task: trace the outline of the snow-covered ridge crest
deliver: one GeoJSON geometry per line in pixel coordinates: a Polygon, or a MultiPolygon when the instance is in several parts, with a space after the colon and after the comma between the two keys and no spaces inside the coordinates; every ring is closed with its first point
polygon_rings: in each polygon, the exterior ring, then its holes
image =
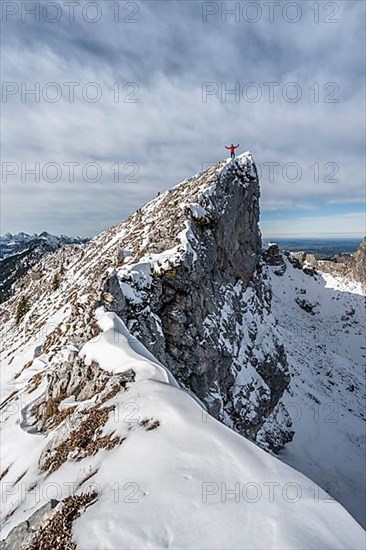
{"type": "Polygon", "coordinates": [[[141,209],[141,221],[146,222],[153,213],[156,221],[156,214],[162,207],[165,217],[167,213],[163,206],[167,198],[180,208],[180,216],[177,211],[172,221],[179,227],[179,220],[184,216],[189,218],[180,223],[185,227],[177,233],[173,225],[173,240],[178,243],[173,247],[169,247],[158,253],[148,253],[139,258],[139,263],[132,262],[131,257],[125,262],[126,266],[120,273],[121,277],[131,278],[128,273],[139,271],[141,266],[142,273],[146,273],[146,264],[150,264],[151,273],[160,274],[165,270],[173,269],[183,263],[193,269],[197,257],[195,249],[197,244],[197,240],[192,225],[192,221],[202,226],[210,223],[212,213],[218,208],[215,200],[225,188],[225,182],[230,178],[232,182],[246,187],[250,182],[257,179],[257,171],[251,153],[245,152],[236,158],[223,161],[214,167],[205,170],[192,178],[185,180],[150,203],[145,207],[141,209]],[[179,191],[179,202],[173,196],[179,191]],[[211,184],[213,178],[215,183],[211,184]]]}
{"type": "Polygon", "coordinates": [[[135,372],[135,382],[148,379],[170,384],[175,387],[179,387],[171,373],[160,363],[156,359],[136,338],[132,337],[123,321],[114,312],[108,312],[102,307],[95,310],[95,316],[102,333],[94,337],[83,346],[79,354],[83,361],[87,366],[95,362],[107,372],[119,373],[126,372],[131,366],[135,372]],[[131,365],[125,363],[127,355],[131,360],[131,365]]]}
{"type": "Polygon", "coordinates": [[[257,172],[251,152],[245,152],[236,158],[222,161],[217,165],[207,169],[192,178],[185,180],[152,201],[138,212],[139,222],[144,228],[142,240],[146,247],[144,254],[139,248],[138,261],[136,261],[136,254],[129,250],[120,250],[120,256],[123,266],[116,273],[126,297],[136,304],[139,300],[139,291],[151,287],[152,277],[166,274],[173,274],[177,268],[183,266],[190,271],[194,270],[200,243],[200,235],[197,236],[197,228],[209,227],[217,222],[217,217],[224,211],[226,204],[226,194],[230,192],[227,185],[237,185],[246,188],[250,183],[257,182],[257,172]],[[176,207],[173,217],[169,215],[169,209],[165,207],[172,204],[176,207]],[[158,237],[154,243],[154,233],[158,237]],[[165,244],[162,251],[161,240],[165,244]],[[154,228],[160,223],[159,228],[154,228]]]}

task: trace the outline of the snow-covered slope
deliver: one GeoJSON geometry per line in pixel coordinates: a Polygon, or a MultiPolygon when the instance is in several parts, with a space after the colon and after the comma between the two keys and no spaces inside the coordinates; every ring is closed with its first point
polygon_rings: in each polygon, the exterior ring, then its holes
{"type": "Polygon", "coordinates": [[[281,275],[275,275],[276,267],[268,267],[273,295],[272,312],[277,322],[279,331],[283,339],[292,380],[283,400],[293,422],[294,438],[280,454],[281,459],[308,475],[346,506],[361,523],[365,524],[365,415],[364,408],[365,386],[365,360],[366,356],[365,335],[366,318],[365,299],[361,289],[362,284],[342,277],[320,272],[314,275],[311,271],[295,268],[289,257],[284,256],[286,271],[281,275]]]}
{"type": "MultiPolygon", "coordinates": [[[[67,416],[68,430],[62,424],[45,434],[37,433],[33,427],[13,411],[9,411],[2,437],[5,474],[3,484],[3,510],[7,515],[4,531],[5,536],[13,526],[19,525],[8,537],[6,548],[64,548],[74,544],[83,549],[128,548],[170,548],[311,549],[363,548],[363,532],[343,508],[321,490],[315,491],[311,481],[213,419],[174,380],[140,343],[132,340],[121,320],[114,314],[97,310],[97,319],[104,332],[85,344],[81,351],[85,369],[95,361],[104,369],[115,374],[133,370],[136,380],[111,397],[85,399],[77,402],[67,398],[59,403],[59,409],[73,407],[67,416]],[[32,514],[43,506],[47,520],[41,530],[33,532],[32,514]],[[70,495],[88,495],[70,510],[70,495]],[[84,423],[98,423],[98,428],[89,433],[84,423]],[[46,503],[52,497],[62,502],[51,508],[46,503]]],[[[33,398],[40,396],[44,388],[40,385],[34,392],[33,398]]],[[[29,412],[29,404],[25,402],[22,409],[29,412]]]]}
{"type": "MultiPolygon", "coordinates": [[[[231,430],[245,434],[261,446],[278,453],[296,432],[292,446],[298,467],[302,467],[296,417],[291,428],[292,405],[287,394],[302,376],[302,368],[309,369],[307,356],[291,361],[295,346],[287,346],[286,319],[280,316],[281,281],[295,270],[298,277],[311,276],[286,264],[281,256],[279,266],[269,267],[262,261],[258,217],[259,184],[251,154],[245,154],[233,161],[223,161],[155,198],[128,219],[81,246],[57,251],[42,260],[15,284],[16,295],[0,306],[0,320],[3,334],[1,382],[2,458],[1,478],[4,548],[138,548],[363,548],[363,531],[345,510],[309,479],[231,430]],[[17,315],[21,296],[26,297],[29,310],[17,315]]],[[[312,317],[313,306],[303,302],[292,288],[287,306],[312,317]]],[[[300,399],[309,391],[305,383],[299,391],[300,399]]],[[[305,323],[307,342],[312,328],[305,323]]],[[[351,373],[356,364],[346,363],[351,373]]],[[[313,288],[321,293],[321,283],[313,288]]],[[[339,362],[339,377],[344,374],[339,362]]]]}

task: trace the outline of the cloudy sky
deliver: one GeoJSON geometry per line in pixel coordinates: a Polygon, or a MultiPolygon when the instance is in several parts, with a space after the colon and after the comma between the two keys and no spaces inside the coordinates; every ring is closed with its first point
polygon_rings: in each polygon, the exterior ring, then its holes
{"type": "Polygon", "coordinates": [[[365,3],[361,1],[236,2],[164,1],[121,2],[105,0],[97,2],[75,1],[16,2],[2,1],[2,210],[1,233],[22,231],[91,236],[120,221],[150,198],[226,156],[223,146],[232,142],[240,145],[240,151],[251,150],[261,172],[261,225],[264,236],[361,236],[365,233],[364,94],[365,3]]]}

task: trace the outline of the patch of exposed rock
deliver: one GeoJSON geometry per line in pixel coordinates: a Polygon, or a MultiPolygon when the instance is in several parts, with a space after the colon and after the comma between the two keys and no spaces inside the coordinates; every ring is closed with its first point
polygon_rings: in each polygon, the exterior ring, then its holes
{"type": "Polygon", "coordinates": [[[275,268],[274,273],[279,276],[283,275],[285,273],[287,266],[282,254],[281,253],[277,244],[271,244],[263,251],[262,255],[264,262],[268,265],[277,267],[275,268]]]}
{"type": "Polygon", "coordinates": [[[365,236],[355,254],[340,254],[327,259],[318,259],[312,254],[301,252],[292,253],[291,256],[298,262],[300,267],[304,269],[308,269],[348,278],[360,283],[361,283],[363,291],[366,292],[366,238],[365,236]]]}
{"type": "Polygon", "coordinates": [[[20,523],[10,531],[6,539],[0,542],[0,550],[75,550],[77,547],[72,538],[72,527],[74,522],[85,510],[89,506],[95,503],[98,497],[96,491],[91,491],[78,495],[71,495],[60,502],[54,499],[51,500],[41,507],[26,520],[20,523]]]}

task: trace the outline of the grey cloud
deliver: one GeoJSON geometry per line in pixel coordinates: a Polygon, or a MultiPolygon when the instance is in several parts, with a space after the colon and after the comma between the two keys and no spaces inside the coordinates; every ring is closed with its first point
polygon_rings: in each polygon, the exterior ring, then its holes
{"type": "Polygon", "coordinates": [[[115,25],[110,17],[105,17],[94,26],[82,21],[49,25],[5,24],[3,36],[3,80],[20,82],[99,82],[103,89],[103,98],[93,105],[78,97],[73,105],[62,99],[59,103],[21,103],[18,97],[12,97],[3,107],[3,161],[28,162],[99,162],[107,175],[100,186],[87,186],[79,177],[71,189],[65,182],[56,187],[18,184],[1,186],[6,207],[1,231],[48,229],[53,232],[90,234],[118,221],[157,193],[200,170],[204,162],[215,162],[224,155],[223,144],[237,140],[244,149],[251,149],[259,163],[277,161],[283,166],[286,162],[297,161],[305,171],[299,184],[290,185],[280,177],[274,185],[262,180],[262,205],[288,204],[300,210],[307,201],[345,200],[350,194],[359,200],[363,195],[363,125],[362,64],[365,56],[360,47],[364,33],[361,20],[365,9],[363,2],[340,2],[340,23],[334,25],[314,24],[307,18],[293,25],[284,22],[248,24],[221,23],[218,17],[205,25],[201,20],[201,2],[152,2],[140,2],[140,23],[115,25]],[[217,96],[202,104],[202,82],[225,82],[230,89],[237,81],[243,84],[252,81],[262,84],[269,81],[287,82],[296,80],[303,88],[303,98],[296,104],[285,102],[279,92],[274,103],[263,100],[257,103],[235,102],[231,96],[224,104],[217,96]],[[108,167],[115,162],[136,162],[140,168],[138,184],[122,191],[114,189],[108,167]],[[308,168],[316,161],[321,164],[333,161],[340,165],[339,184],[315,183],[308,168]],[[340,88],[338,104],[314,103],[308,86],[317,81],[321,87],[328,81],[338,82],[340,88]],[[114,103],[109,86],[118,81],[123,84],[134,80],[139,86],[138,103],[114,103]]]}

